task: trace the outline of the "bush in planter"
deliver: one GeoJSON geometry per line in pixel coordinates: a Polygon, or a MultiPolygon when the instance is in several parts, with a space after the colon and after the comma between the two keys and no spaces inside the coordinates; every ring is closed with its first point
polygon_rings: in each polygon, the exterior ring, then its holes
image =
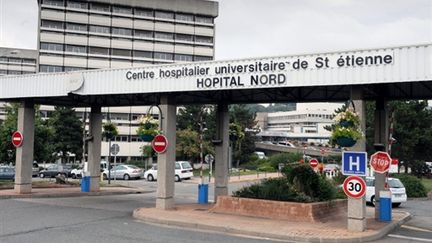
{"type": "Polygon", "coordinates": [[[137,130],[137,133],[143,141],[149,142],[153,140],[154,136],[155,136],[161,133],[158,127],[158,121],[151,116],[153,115],[148,114],[141,117],[140,116],[139,122],[139,126],[137,130]]]}
{"type": "Polygon", "coordinates": [[[103,131],[102,136],[107,138],[108,139],[112,139],[116,136],[118,135],[118,130],[116,125],[109,121],[103,124],[103,131]]]}
{"type": "Polygon", "coordinates": [[[427,192],[425,187],[424,186],[418,178],[414,176],[406,174],[395,174],[394,177],[399,178],[404,185],[406,190],[407,196],[410,197],[425,197],[427,196],[427,192]]]}
{"type": "Polygon", "coordinates": [[[362,133],[360,129],[360,120],[359,115],[355,112],[353,108],[347,108],[346,110],[338,113],[333,120],[337,123],[331,126],[332,134],[330,140],[335,143],[343,147],[350,147],[354,145],[358,139],[363,137],[362,133]]]}

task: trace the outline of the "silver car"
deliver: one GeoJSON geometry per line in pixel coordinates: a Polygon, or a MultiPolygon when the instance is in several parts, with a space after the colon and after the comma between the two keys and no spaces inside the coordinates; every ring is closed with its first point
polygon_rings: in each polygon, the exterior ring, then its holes
{"type": "MultiPolygon", "coordinates": [[[[113,179],[113,178],[120,179],[128,180],[132,178],[138,179],[142,178],[144,174],[144,170],[134,165],[131,165],[121,164],[116,166],[111,169],[110,178],[113,179]]],[[[106,168],[103,172],[103,178],[107,180],[109,172],[106,168]]]]}

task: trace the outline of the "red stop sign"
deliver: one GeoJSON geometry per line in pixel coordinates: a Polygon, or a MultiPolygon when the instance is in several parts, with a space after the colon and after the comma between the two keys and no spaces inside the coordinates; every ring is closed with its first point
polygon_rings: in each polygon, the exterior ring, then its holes
{"type": "Polygon", "coordinates": [[[12,135],[12,143],[16,148],[17,146],[17,148],[22,146],[23,140],[23,136],[20,131],[15,131],[12,135]]]}
{"type": "Polygon", "coordinates": [[[163,135],[156,135],[152,142],[152,146],[153,150],[157,153],[164,153],[166,151],[168,144],[167,138],[163,135]]]}
{"type": "Polygon", "coordinates": [[[374,171],[378,173],[384,173],[388,171],[390,167],[392,160],[389,154],[385,152],[380,151],[373,154],[370,159],[370,164],[374,171]]]}
{"type": "Polygon", "coordinates": [[[316,168],[317,167],[319,162],[318,161],[318,160],[314,158],[309,161],[310,165],[312,168],[316,168]]]}

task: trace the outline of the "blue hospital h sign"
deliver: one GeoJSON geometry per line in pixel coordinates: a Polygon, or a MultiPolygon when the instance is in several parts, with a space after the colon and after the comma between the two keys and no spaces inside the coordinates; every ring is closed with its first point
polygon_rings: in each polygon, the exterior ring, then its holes
{"type": "Polygon", "coordinates": [[[366,176],[367,160],[367,154],[368,153],[364,152],[344,151],[342,154],[342,174],[347,175],[366,176]]]}

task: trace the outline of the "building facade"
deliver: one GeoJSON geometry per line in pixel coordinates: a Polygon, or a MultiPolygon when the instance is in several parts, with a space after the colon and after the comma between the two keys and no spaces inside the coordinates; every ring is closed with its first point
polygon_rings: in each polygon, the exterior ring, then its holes
{"type": "MultiPolygon", "coordinates": [[[[67,72],[88,69],[118,68],[139,67],[155,64],[165,64],[177,62],[187,62],[213,60],[214,56],[215,30],[214,20],[218,15],[218,3],[213,1],[198,0],[43,0],[38,0],[39,8],[39,29],[38,33],[39,65],[39,72],[67,72]]],[[[131,159],[141,159],[141,152],[140,148],[143,144],[136,133],[139,117],[149,112],[147,107],[111,107],[102,109],[105,123],[108,119],[118,125],[119,135],[111,142],[118,144],[120,148],[117,161],[125,161],[131,159]]],[[[102,141],[102,157],[108,157],[109,146],[107,141],[102,141]]],[[[85,114],[88,109],[77,108],[77,116],[83,119],[88,119],[85,114]]],[[[42,106],[41,110],[48,118],[54,107],[42,106]]],[[[149,111],[155,113],[157,109],[149,111]]]]}

